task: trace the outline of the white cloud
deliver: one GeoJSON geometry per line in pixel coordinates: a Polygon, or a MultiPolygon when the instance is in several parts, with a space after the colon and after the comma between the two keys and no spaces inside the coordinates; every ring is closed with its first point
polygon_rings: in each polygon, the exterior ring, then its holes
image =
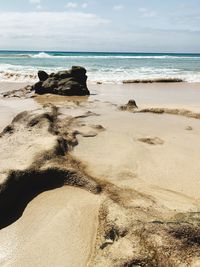
{"type": "Polygon", "coordinates": [[[78,4],[74,2],[68,2],[65,7],[71,9],[79,7],[78,6],[78,4]]]}
{"type": "Polygon", "coordinates": [[[157,15],[155,11],[149,10],[146,8],[140,8],[139,11],[143,17],[155,17],[157,15]]]}
{"type": "Polygon", "coordinates": [[[122,29],[110,21],[96,14],[81,12],[70,11],[60,12],[47,12],[41,11],[39,12],[0,12],[0,38],[1,36],[0,49],[12,50],[14,49],[23,50],[39,50],[82,51],[142,51],[170,51],[185,51],[198,52],[200,45],[200,31],[166,31],[162,29],[158,30],[154,30],[150,28],[146,29],[135,26],[128,27],[124,23],[122,29]]]}
{"type": "Polygon", "coordinates": [[[41,0],[30,0],[28,1],[32,4],[40,4],[41,2],[41,0]]]}
{"type": "Polygon", "coordinates": [[[84,3],[80,6],[82,6],[82,8],[87,8],[88,7],[88,3],[84,3]]]}
{"type": "Polygon", "coordinates": [[[0,33],[1,39],[0,48],[16,48],[23,49],[24,47],[27,49],[57,49],[73,49],[77,48],[81,49],[83,43],[88,45],[88,42],[96,42],[97,39],[91,40],[94,35],[101,37],[103,32],[107,27],[110,21],[103,18],[95,14],[82,12],[45,12],[0,12],[0,33]]]}
{"type": "Polygon", "coordinates": [[[88,3],[86,2],[79,5],[78,3],[74,2],[69,2],[64,6],[69,9],[74,9],[80,7],[80,8],[84,8],[84,9],[88,7],[88,3]]]}
{"type": "Polygon", "coordinates": [[[116,5],[112,8],[116,11],[118,11],[123,9],[125,7],[123,5],[119,4],[117,5],[116,5]]]}

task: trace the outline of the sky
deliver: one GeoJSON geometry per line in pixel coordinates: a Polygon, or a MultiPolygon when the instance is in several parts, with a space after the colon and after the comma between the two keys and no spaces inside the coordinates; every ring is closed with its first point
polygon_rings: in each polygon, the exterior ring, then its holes
{"type": "Polygon", "coordinates": [[[72,1],[60,0],[0,0],[0,50],[25,50],[48,51],[85,51],[130,52],[173,52],[200,53],[200,0],[169,0],[165,1],[159,0],[72,0],[72,1]]]}

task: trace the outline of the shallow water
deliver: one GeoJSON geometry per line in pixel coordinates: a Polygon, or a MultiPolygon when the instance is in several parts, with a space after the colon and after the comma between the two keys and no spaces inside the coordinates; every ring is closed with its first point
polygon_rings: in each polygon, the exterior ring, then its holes
{"type": "Polygon", "coordinates": [[[0,81],[6,81],[10,80],[15,81],[26,81],[35,80],[38,69],[43,69],[49,72],[53,72],[57,70],[70,68],[73,65],[80,65],[85,67],[88,71],[88,76],[90,81],[101,81],[118,83],[128,79],[144,79],[167,78],[180,78],[189,82],[200,82],[200,54],[180,54],[148,53],[102,53],[58,52],[51,52],[9,51],[0,51],[0,81]]]}

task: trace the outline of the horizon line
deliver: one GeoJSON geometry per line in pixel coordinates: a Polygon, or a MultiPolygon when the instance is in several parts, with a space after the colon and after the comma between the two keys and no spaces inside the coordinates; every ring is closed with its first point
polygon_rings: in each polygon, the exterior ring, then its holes
{"type": "Polygon", "coordinates": [[[41,53],[43,52],[50,53],[54,52],[67,53],[96,53],[119,54],[119,53],[124,54],[191,54],[189,55],[196,54],[200,54],[200,52],[140,52],[135,52],[125,51],[127,52],[121,51],[72,51],[54,50],[20,50],[22,49],[18,50],[16,49],[12,50],[0,49],[0,52],[37,52],[41,53]]]}

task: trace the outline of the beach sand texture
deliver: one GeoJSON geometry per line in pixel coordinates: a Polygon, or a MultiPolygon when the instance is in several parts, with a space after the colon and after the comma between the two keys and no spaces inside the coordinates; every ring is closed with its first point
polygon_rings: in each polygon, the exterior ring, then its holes
{"type": "MultiPolygon", "coordinates": [[[[4,115],[0,125],[2,131],[0,139],[1,150],[0,161],[0,266],[100,266],[200,266],[200,203],[199,196],[200,170],[199,166],[200,150],[199,136],[200,132],[200,97],[199,84],[158,84],[140,85],[90,85],[91,96],[71,98],[47,95],[30,99],[0,98],[0,109],[4,115]],[[125,105],[129,99],[135,99],[139,109],[122,110],[120,105],[125,105]]],[[[3,90],[7,86],[3,84],[3,90]]]]}

